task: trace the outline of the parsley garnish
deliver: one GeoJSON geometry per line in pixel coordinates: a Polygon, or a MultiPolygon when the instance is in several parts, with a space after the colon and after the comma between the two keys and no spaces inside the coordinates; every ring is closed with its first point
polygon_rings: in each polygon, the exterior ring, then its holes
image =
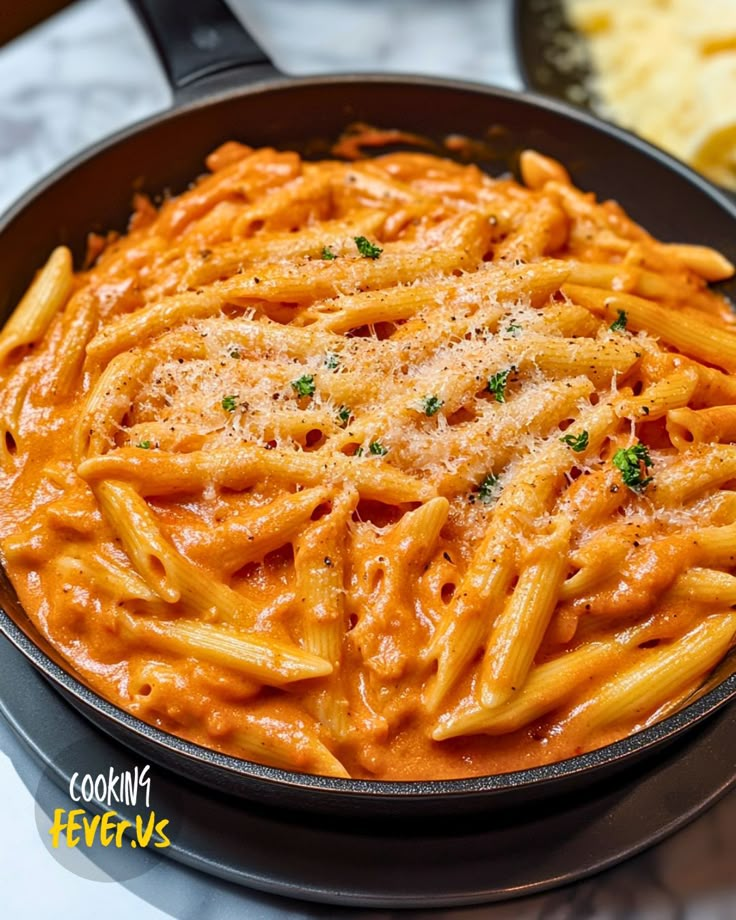
{"type": "Polygon", "coordinates": [[[612,459],[612,463],[621,471],[623,483],[633,491],[639,493],[643,492],[651,481],[653,477],[646,477],[645,473],[653,464],[647,446],[640,442],[630,447],[617,450],[612,459]]]}
{"type": "Polygon", "coordinates": [[[505,391],[510,373],[516,369],[512,367],[508,369],[494,374],[488,379],[487,386],[487,390],[494,395],[496,401],[500,403],[505,403],[505,391]]]}
{"type": "Polygon", "coordinates": [[[369,453],[373,455],[382,456],[388,454],[388,448],[382,445],[380,441],[374,441],[369,444],[369,453]]]}
{"type": "Polygon", "coordinates": [[[512,323],[506,328],[505,332],[515,337],[522,331],[522,326],[518,324],[512,323]]]}
{"type": "Polygon", "coordinates": [[[351,414],[350,410],[347,406],[343,405],[338,409],[337,416],[338,420],[344,425],[348,424],[351,414]]]}
{"type": "Polygon", "coordinates": [[[628,319],[626,311],[622,310],[618,310],[618,315],[616,320],[608,327],[613,331],[618,332],[627,330],[627,325],[628,319]]]}
{"type": "Polygon", "coordinates": [[[358,447],[355,452],[353,456],[362,456],[364,452],[362,447],[358,447]]]}
{"type": "Polygon", "coordinates": [[[484,504],[489,504],[497,499],[499,481],[499,477],[493,473],[489,473],[480,483],[473,493],[469,496],[469,500],[473,502],[477,500],[484,504]]]}
{"type": "Polygon", "coordinates": [[[354,237],[354,241],[361,256],[375,260],[380,256],[383,251],[383,249],[372,243],[364,236],[354,237]]]}
{"type": "Polygon", "coordinates": [[[444,404],[444,401],[435,395],[428,395],[422,401],[422,409],[427,417],[431,417],[437,414],[444,404]]]}
{"type": "Polygon", "coordinates": [[[144,440],[137,443],[136,447],[141,449],[148,450],[152,448],[152,442],[149,440],[144,440]]]}
{"type": "Polygon", "coordinates": [[[340,357],[335,353],[330,352],[325,355],[324,363],[324,367],[330,370],[334,370],[338,368],[340,363],[340,357]]]}
{"type": "Polygon", "coordinates": [[[491,473],[486,476],[482,481],[479,486],[478,492],[479,500],[483,503],[487,504],[494,500],[496,496],[497,488],[499,481],[499,477],[491,473]]]}
{"type": "Polygon", "coordinates": [[[291,386],[300,397],[305,397],[312,396],[314,393],[316,388],[313,375],[303,375],[303,376],[291,382],[291,386]]]}
{"type": "Polygon", "coordinates": [[[333,252],[329,246],[324,246],[321,253],[321,258],[324,260],[335,260],[337,257],[336,253],[333,252]]]}
{"type": "Polygon", "coordinates": [[[582,452],[587,448],[589,441],[589,433],[585,429],[579,435],[569,434],[560,438],[560,440],[576,452],[582,452]]]}
{"type": "Polygon", "coordinates": [[[237,395],[228,395],[223,398],[221,402],[222,407],[225,411],[230,412],[236,411],[237,403],[237,395]]]}

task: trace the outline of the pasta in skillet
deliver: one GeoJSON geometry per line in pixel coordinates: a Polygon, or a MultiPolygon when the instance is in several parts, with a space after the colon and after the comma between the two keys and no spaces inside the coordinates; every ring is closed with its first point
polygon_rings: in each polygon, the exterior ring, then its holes
{"type": "Polygon", "coordinates": [[[521,157],[522,184],[428,154],[397,152],[370,160],[304,162],[295,154],[230,142],[208,157],[209,174],[157,210],[139,195],[127,236],[92,241],[93,265],[74,274],[68,250],[56,249],[0,335],[1,542],[3,563],[33,621],[88,684],[115,703],[166,731],[229,754],[296,771],[367,778],[418,779],[485,775],[557,760],[606,744],[662,717],[687,698],[731,648],[736,630],[736,332],[727,303],[707,286],[734,273],[727,259],[707,247],[659,243],[612,204],[575,189],[562,165],[531,151],[521,157]]]}

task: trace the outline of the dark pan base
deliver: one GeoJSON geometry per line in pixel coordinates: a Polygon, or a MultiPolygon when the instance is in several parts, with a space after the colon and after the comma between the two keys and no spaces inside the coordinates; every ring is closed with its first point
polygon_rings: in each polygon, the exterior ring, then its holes
{"type": "MultiPolygon", "coordinates": [[[[528,895],[572,882],[611,866],[668,836],[702,812],[736,784],[736,707],[730,705],[668,748],[656,764],[632,777],[612,779],[606,789],[535,808],[520,808],[512,819],[456,819],[374,822],[313,818],[250,805],[195,786],[158,767],[152,767],[152,791],[159,815],[178,816],[170,847],[160,852],[186,865],[254,889],[305,900],[366,907],[433,907],[467,905],[528,895]]],[[[76,766],[95,775],[113,765],[118,772],[141,765],[140,758],[96,729],[54,691],[49,683],[8,643],[0,642],[0,711],[62,788],[68,789],[68,771],[59,766],[58,753],[73,745],[84,745],[85,762],[76,766]]],[[[115,806],[125,818],[127,809],[115,806]]]]}

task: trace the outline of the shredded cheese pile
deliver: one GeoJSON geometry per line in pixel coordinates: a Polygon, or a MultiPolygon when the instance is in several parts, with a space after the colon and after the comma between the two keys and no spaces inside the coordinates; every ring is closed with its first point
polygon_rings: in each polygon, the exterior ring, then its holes
{"type": "Polygon", "coordinates": [[[736,0],[565,0],[564,6],[569,22],[587,38],[594,72],[594,87],[606,116],[674,154],[719,184],[736,190],[736,0]]]}

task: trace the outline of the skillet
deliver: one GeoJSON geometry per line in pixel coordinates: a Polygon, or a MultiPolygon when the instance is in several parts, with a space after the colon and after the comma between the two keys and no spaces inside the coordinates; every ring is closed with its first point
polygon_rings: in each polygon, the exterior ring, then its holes
{"type": "MultiPolygon", "coordinates": [[[[618,200],[631,215],[659,238],[710,245],[736,260],[736,207],[718,190],[666,154],[588,114],[530,93],[513,93],[450,80],[384,75],[357,75],[288,79],[277,71],[220,0],[130,0],[158,49],[174,93],[173,107],[84,152],[33,189],[0,221],[0,319],[7,316],[51,248],[65,242],[81,261],[88,231],[125,228],[133,189],[154,195],[181,191],[201,169],[205,155],[224,140],[238,139],[255,146],[272,145],[311,156],[324,155],[348,124],[358,122],[401,129],[424,136],[441,148],[445,137],[457,133],[482,142],[472,145],[478,165],[493,175],[515,169],[520,150],[531,146],[565,163],[578,186],[618,200]]],[[[0,580],[0,627],[6,636],[77,709],[105,732],[188,781],[267,804],[336,815],[383,816],[456,816],[490,809],[497,813],[623,782],[661,754],[663,748],[736,697],[736,666],[727,660],[686,708],[656,725],[605,748],[558,763],[502,775],[436,782],[382,782],[305,776],[228,757],[186,742],[145,724],[96,695],[70,670],[28,620],[6,578],[0,580]]],[[[736,297],[736,283],[721,286],[726,294],[736,297]]]]}
{"type": "Polygon", "coordinates": [[[567,21],[561,0],[515,0],[513,14],[513,36],[517,68],[523,85],[531,90],[588,108],[593,108],[595,99],[588,85],[591,69],[584,42],[567,21]],[[572,48],[574,53],[564,53],[572,48]]]}

